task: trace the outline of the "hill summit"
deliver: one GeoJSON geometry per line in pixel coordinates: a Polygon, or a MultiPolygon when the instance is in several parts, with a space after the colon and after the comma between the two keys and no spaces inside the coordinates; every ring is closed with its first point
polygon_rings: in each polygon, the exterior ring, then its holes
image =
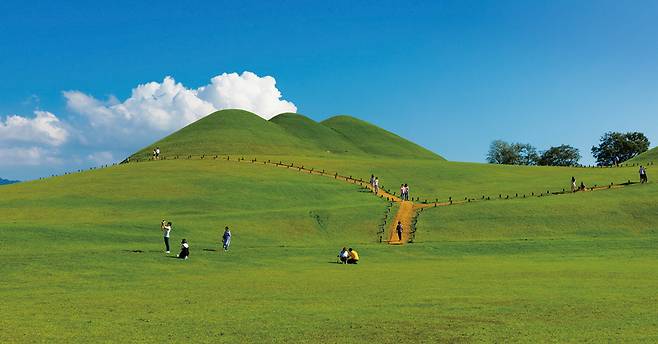
{"type": "Polygon", "coordinates": [[[416,159],[432,159],[445,160],[440,156],[401,137],[369,123],[349,116],[336,116],[319,123],[303,115],[292,113],[280,114],[268,121],[248,111],[233,109],[228,109],[215,112],[140,150],[130,158],[147,159],[155,147],[160,147],[163,156],[182,155],[271,155],[294,156],[342,155],[359,156],[368,155],[378,157],[402,157],[416,159]]]}

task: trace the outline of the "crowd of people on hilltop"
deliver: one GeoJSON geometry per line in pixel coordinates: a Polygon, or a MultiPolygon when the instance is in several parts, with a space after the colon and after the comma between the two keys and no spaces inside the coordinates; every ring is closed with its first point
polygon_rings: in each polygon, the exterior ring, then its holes
{"type": "MultiPolygon", "coordinates": [[[[172,221],[161,220],[161,232],[162,230],[165,246],[165,254],[171,254],[170,245],[170,238],[172,230],[172,221]]],[[[226,226],[222,235],[221,236],[221,242],[223,250],[226,252],[228,251],[231,243],[231,239],[232,235],[230,230],[228,226],[226,226]]],[[[186,238],[181,239],[180,252],[177,256],[177,258],[188,260],[190,253],[190,246],[186,238]]]]}

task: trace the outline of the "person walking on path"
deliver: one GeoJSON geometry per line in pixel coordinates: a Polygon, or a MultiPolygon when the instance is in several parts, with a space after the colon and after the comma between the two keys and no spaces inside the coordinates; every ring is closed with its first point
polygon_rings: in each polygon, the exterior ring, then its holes
{"type": "Polygon", "coordinates": [[[641,164],[639,171],[640,177],[640,181],[641,183],[645,183],[648,181],[646,171],[646,169],[641,164]]]}
{"type": "Polygon", "coordinates": [[[571,181],[571,191],[574,192],[575,192],[577,187],[576,184],[576,180],[574,176],[572,176],[571,181]]]}
{"type": "Polygon", "coordinates": [[[373,189],[375,194],[377,195],[379,192],[379,181],[378,177],[375,177],[373,189]]]}
{"type": "Polygon", "coordinates": [[[182,239],[181,244],[181,250],[178,256],[178,258],[183,259],[188,259],[189,255],[189,245],[186,239],[182,239]]]}
{"type": "Polygon", "coordinates": [[[228,226],[227,227],[226,225],[225,230],[222,236],[222,242],[224,251],[228,251],[231,241],[231,233],[228,226]]]}
{"type": "Polygon", "coordinates": [[[401,200],[404,200],[405,194],[405,189],[404,184],[401,184],[400,191],[400,196],[401,200]]]}
{"type": "Polygon", "coordinates": [[[163,234],[166,250],[166,254],[170,254],[170,245],[169,241],[170,237],[170,233],[172,229],[172,222],[167,222],[167,224],[162,227],[163,234]]]}
{"type": "Polygon", "coordinates": [[[409,201],[409,188],[408,184],[405,183],[404,186],[405,191],[404,196],[404,200],[409,201]]]}
{"type": "Polygon", "coordinates": [[[371,175],[370,180],[369,182],[372,188],[374,189],[374,185],[375,179],[374,175],[375,174],[371,175]]]}
{"type": "Polygon", "coordinates": [[[402,241],[403,225],[402,227],[401,221],[398,221],[398,223],[396,227],[396,229],[399,241],[402,241]]]}

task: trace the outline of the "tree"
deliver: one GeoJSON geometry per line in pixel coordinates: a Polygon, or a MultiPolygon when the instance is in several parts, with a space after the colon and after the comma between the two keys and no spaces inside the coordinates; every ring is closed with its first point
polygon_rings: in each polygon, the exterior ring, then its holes
{"type": "Polygon", "coordinates": [[[555,147],[551,147],[547,150],[542,153],[538,161],[538,165],[549,166],[577,166],[579,161],[581,157],[578,149],[568,145],[562,145],[555,147]]]}
{"type": "Polygon", "coordinates": [[[614,164],[616,156],[621,163],[622,162],[632,158],[637,155],[648,150],[650,142],[644,134],[639,132],[630,132],[626,133],[614,132],[607,132],[601,137],[599,146],[593,146],[591,150],[593,155],[596,160],[598,165],[602,166],[614,164]]]}
{"type": "Polygon", "coordinates": [[[539,159],[539,155],[536,148],[528,143],[524,144],[516,143],[512,145],[512,146],[518,155],[518,159],[517,164],[522,165],[537,165],[539,159]]]}
{"type": "Polygon", "coordinates": [[[490,163],[497,164],[520,165],[535,165],[537,162],[539,157],[536,148],[529,144],[525,144],[515,143],[511,144],[501,140],[496,140],[491,143],[486,159],[490,163]]]}

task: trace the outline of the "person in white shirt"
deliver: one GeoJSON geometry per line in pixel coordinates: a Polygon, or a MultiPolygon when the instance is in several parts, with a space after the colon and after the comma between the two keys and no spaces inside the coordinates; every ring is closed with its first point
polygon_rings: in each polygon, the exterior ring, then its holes
{"type": "Polygon", "coordinates": [[[376,177],[374,183],[374,193],[377,194],[378,194],[379,188],[379,181],[378,177],[376,177]]]}
{"type": "Polygon", "coordinates": [[[170,252],[170,245],[169,241],[170,237],[170,233],[172,229],[172,222],[167,222],[167,224],[166,225],[162,227],[165,245],[166,249],[166,253],[169,254],[170,252]]]}
{"type": "Polygon", "coordinates": [[[339,256],[339,263],[343,264],[347,264],[347,260],[349,256],[349,253],[346,247],[343,247],[339,253],[338,258],[339,256]]]}
{"type": "Polygon", "coordinates": [[[157,160],[159,160],[160,155],[160,151],[159,147],[156,147],[155,154],[157,160]]]}

